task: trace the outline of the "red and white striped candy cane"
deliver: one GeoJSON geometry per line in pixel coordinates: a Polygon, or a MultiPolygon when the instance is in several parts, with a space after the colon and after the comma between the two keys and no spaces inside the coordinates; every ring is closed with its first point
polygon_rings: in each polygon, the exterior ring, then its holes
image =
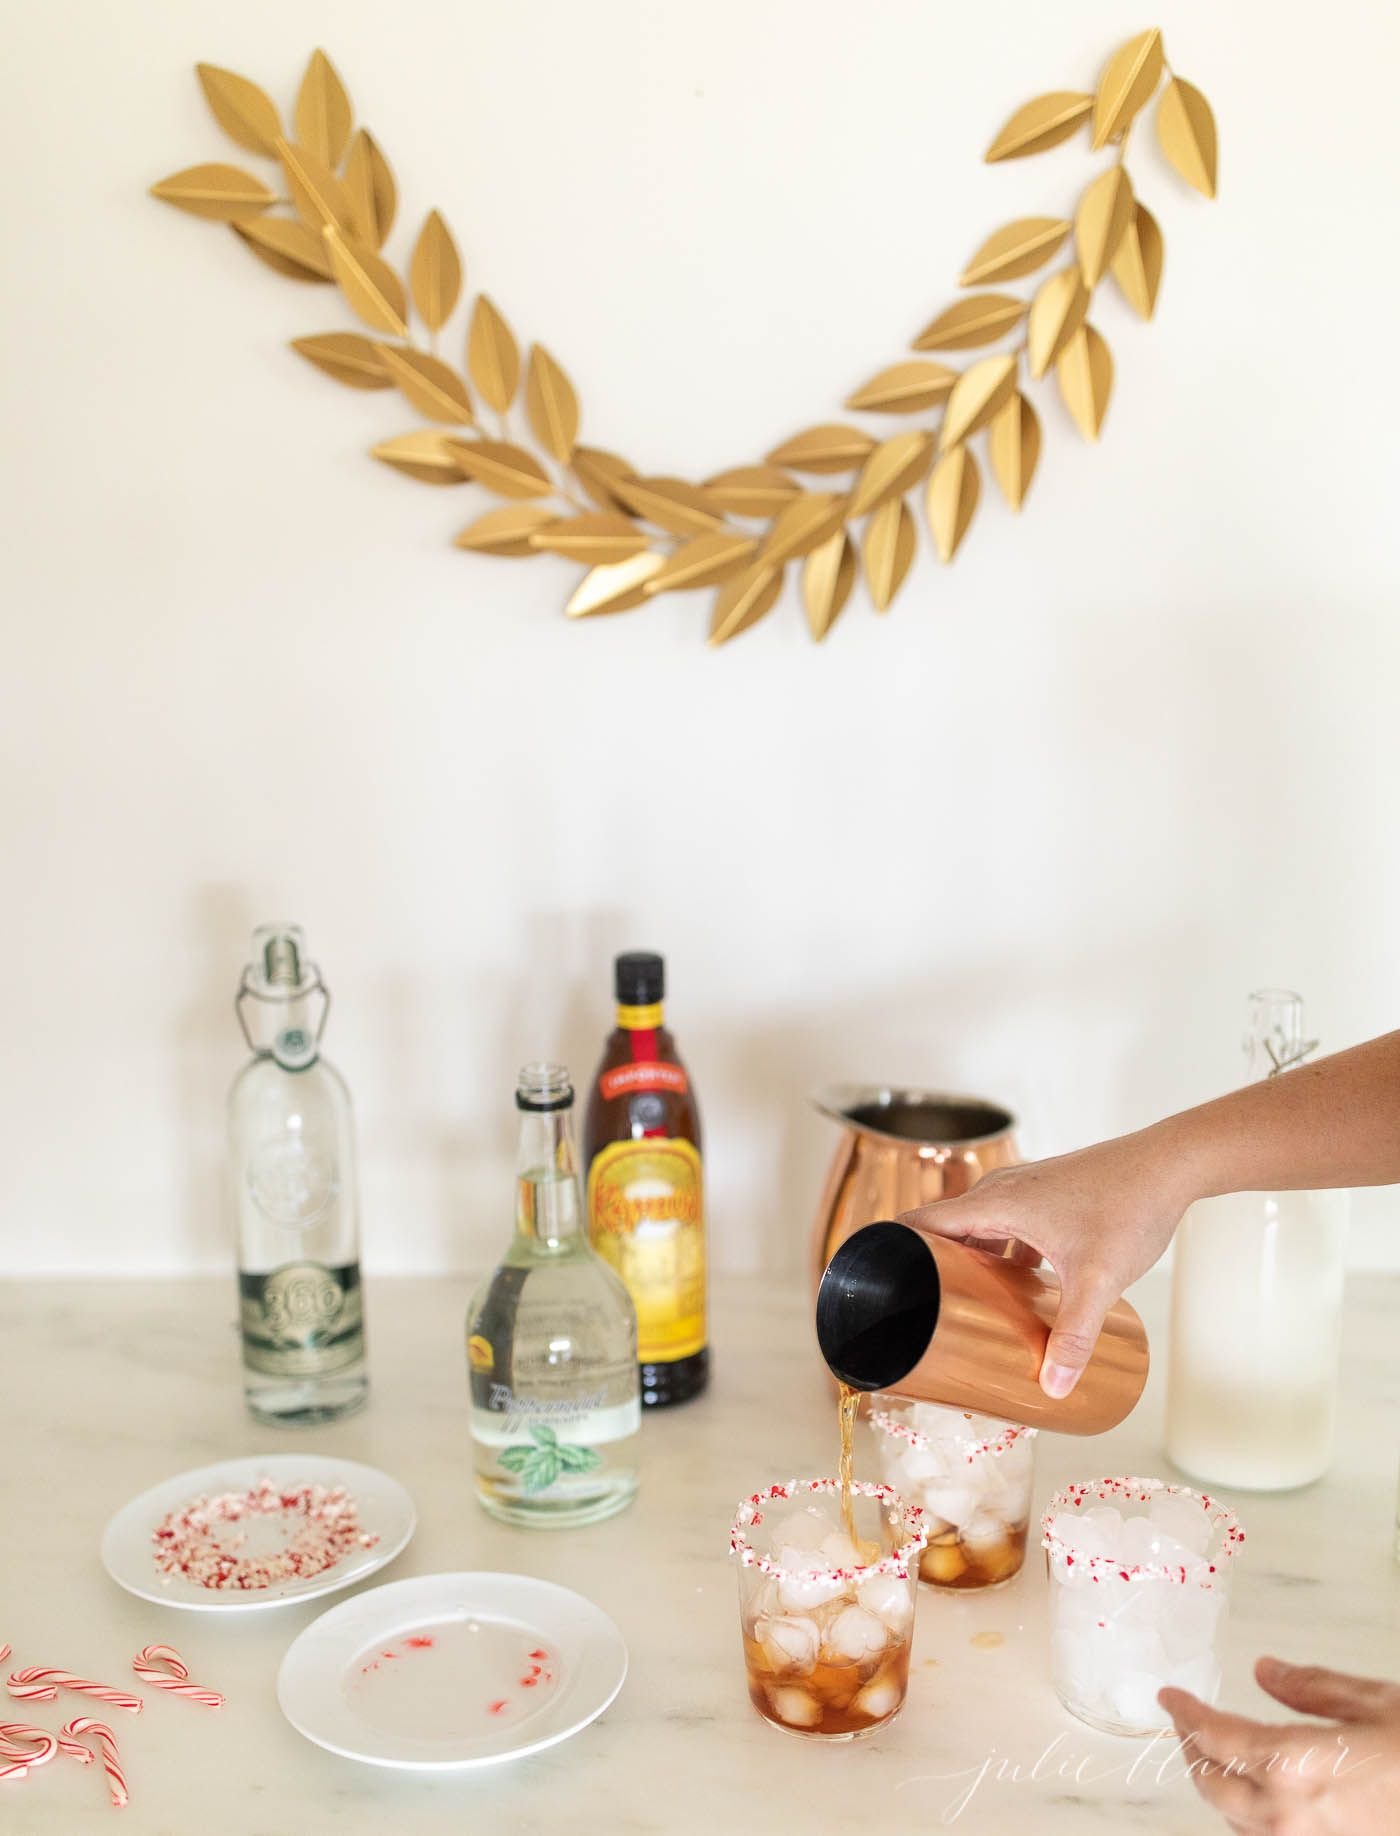
{"type": "Polygon", "coordinates": [[[60,1688],[91,1696],[109,1706],[139,1714],[143,1706],[142,1698],[55,1668],[29,1667],[11,1673],[7,1684],[11,1696],[19,1700],[53,1701],[60,1688]]]}
{"type": "Polygon", "coordinates": [[[133,1660],[133,1669],[143,1682],[152,1687],[212,1708],[223,1707],[225,1699],[221,1694],[188,1681],[189,1671],[177,1652],[167,1645],[152,1645],[143,1649],[133,1660]]]}
{"type": "Polygon", "coordinates": [[[23,1723],[0,1723],[0,1756],[17,1763],[17,1768],[7,1768],[6,1772],[17,1770],[22,1774],[26,1768],[42,1765],[53,1758],[60,1744],[56,1737],[44,1730],[23,1723]]]}
{"type": "Polygon", "coordinates": [[[120,1764],[115,1735],[106,1724],[89,1717],[79,1717],[67,1724],[62,1731],[65,1738],[76,1743],[79,1736],[88,1735],[96,1738],[107,1779],[113,1808],[124,1808],[129,1801],[125,1777],[120,1764]]]}

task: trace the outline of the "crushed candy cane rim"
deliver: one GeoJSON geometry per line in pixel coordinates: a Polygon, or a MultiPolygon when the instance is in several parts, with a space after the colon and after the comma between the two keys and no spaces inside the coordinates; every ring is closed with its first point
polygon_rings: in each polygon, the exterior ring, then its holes
{"type": "MultiPolygon", "coordinates": [[[[955,1444],[968,1463],[983,1455],[999,1455],[1022,1439],[1034,1439],[1039,1431],[1035,1428],[1017,1424],[1008,1424],[995,1435],[977,1438],[963,1436],[930,1434],[915,1428],[903,1417],[891,1410],[873,1409],[868,1414],[869,1423],[880,1432],[905,1441],[914,1449],[921,1450],[931,1445],[955,1444]]],[[[970,1412],[962,1411],[964,1418],[971,1420],[970,1412]]]]}
{"type": "Polygon", "coordinates": [[[347,1554],[376,1545],[379,1535],[362,1531],[356,1500],[343,1485],[329,1486],[314,1482],[281,1485],[264,1476],[246,1489],[197,1497],[168,1512],[151,1534],[156,1570],[166,1577],[179,1577],[209,1590],[236,1592],[259,1591],[291,1581],[309,1580],[335,1567],[347,1554]],[[238,1554],[247,1536],[240,1530],[228,1546],[220,1538],[217,1527],[259,1518],[282,1520],[290,1531],[283,1547],[258,1557],[238,1554]]]}
{"type": "MultiPolygon", "coordinates": [[[[904,1499],[895,1489],[882,1483],[852,1480],[849,1490],[853,1496],[866,1497],[898,1508],[906,1540],[878,1561],[869,1564],[843,1565],[824,1560],[796,1571],[754,1549],[746,1533],[749,1528],[763,1523],[763,1506],[773,1502],[790,1500],[802,1493],[839,1497],[841,1486],[837,1477],[785,1481],[749,1496],[740,1502],[730,1531],[730,1551],[744,1567],[752,1566],[778,1580],[864,1580],[884,1573],[906,1579],[918,1553],[928,1541],[923,1508],[904,1499]]],[[[815,1558],[819,1552],[803,1552],[815,1558]]]]}
{"type": "Polygon", "coordinates": [[[1225,1563],[1235,1555],[1246,1538],[1235,1511],[1214,1498],[1185,1485],[1153,1478],[1129,1476],[1069,1484],[1053,1496],[1041,1520],[1042,1548],[1062,1560],[1066,1568],[1082,1567],[1095,1582],[1108,1578],[1164,1580],[1179,1585],[1192,1584],[1207,1588],[1215,1586],[1225,1563]],[[1072,1548],[1051,1527],[1056,1513],[1071,1509],[1079,1512],[1091,1497],[1097,1502],[1147,1502],[1159,1492],[1196,1501],[1211,1520],[1212,1532],[1222,1532],[1222,1544],[1213,1558],[1200,1557],[1190,1565],[1158,1563],[1128,1563],[1109,1555],[1086,1555],[1072,1548]]]}

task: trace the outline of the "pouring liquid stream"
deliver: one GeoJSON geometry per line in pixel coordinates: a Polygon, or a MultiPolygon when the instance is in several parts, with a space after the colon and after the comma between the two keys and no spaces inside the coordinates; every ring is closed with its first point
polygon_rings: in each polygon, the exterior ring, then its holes
{"type": "Polygon", "coordinates": [[[851,1491],[854,1447],[854,1434],[861,1393],[841,1381],[838,1398],[839,1450],[838,1474],[843,1528],[850,1541],[856,1542],[851,1491]]]}

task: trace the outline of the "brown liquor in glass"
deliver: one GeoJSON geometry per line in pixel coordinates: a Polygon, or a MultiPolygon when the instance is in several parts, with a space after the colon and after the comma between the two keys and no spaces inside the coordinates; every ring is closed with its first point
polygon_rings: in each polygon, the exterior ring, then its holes
{"type": "Polygon", "coordinates": [[[659,954],[632,951],[615,958],[616,1027],[608,1038],[590,1093],[584,1128],[589,1229],[594,1248],[623,1277],[638,1315],[638,1351],[643,1405],[657,1407],[685,1401],[705,1388],[709,1363],[706,1322],[706,1263],[700,1121],[694,1093],[663,1014],[664,964],[659,954]]]}

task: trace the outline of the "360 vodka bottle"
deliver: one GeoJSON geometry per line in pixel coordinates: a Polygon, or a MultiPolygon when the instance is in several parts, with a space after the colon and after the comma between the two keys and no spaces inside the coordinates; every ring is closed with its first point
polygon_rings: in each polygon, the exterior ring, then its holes
{"type": "Polygon", "coordinates": [[[536,1064],[522,1069],[515,1097],[520,1119],[515,1233],[505,1258],[473,1298],[466,1321],[477,1496],[486,1511],[504,1521],[527,1526],[575,1525],[604,1519],[628,1505],[637,1490],[637,1441],[640,1413],[636,1312],[624,1284],[590,1247],[585,1227],[571,1123],[574,1095],[567,1071],[558,1065],[536,1064]]]}
{"type": "Polygon", "coordinates": [[[290,1423],[326,1422],[360,1407],[367,1395],[353,1126],[349,1094],[339,1074],[319,1054],[329,1000],[318,969],[304,958],[301,929],[291,924],[269,924],[254,932],[253,957],[242,978],[235,1008],[253,1056],[232,1085],[229,1108],[230,1156],[237,1241],[245,1393],[251,1413],[263,1420],[290,1423]]]}

